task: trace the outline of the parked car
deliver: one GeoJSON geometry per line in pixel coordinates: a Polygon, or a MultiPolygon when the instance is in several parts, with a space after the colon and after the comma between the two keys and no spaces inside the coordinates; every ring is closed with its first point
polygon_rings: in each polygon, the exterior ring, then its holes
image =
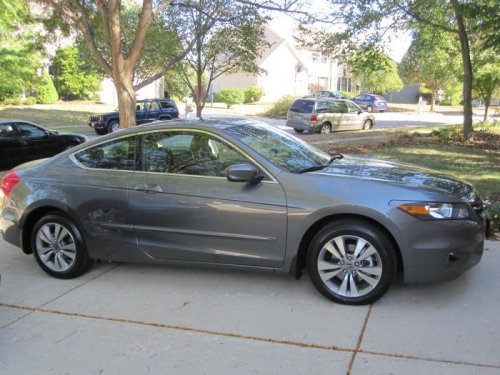
{"type": "Polygon", "coordinates": [[[87,137],[83,135],[75,134],[60,133],[48,130],[31,122],[13,119],[14,120],[0,120],[0,170],[4,170],[28,161],[50,157],[62,151],[88,141],[87,137]]]}
{"type": "Polygon", "coordinates": [[[95,260],[142,262],[147,263],[252,269],[293,275],[298,278],[305,267],[315,287],[330,300],[347,304],[369,304],[384,295],[400,269],[408,283],[452,280],[478,263],[482,257],[484,237],[483,203],[473,186],[458,179],[415,166],[374,159],[328,154],[274,127],[256,121],[225,119],[175,121],[130,128],[103,138],[98,138],[49,159],[17,167],[3,177],[0,196],[0,230],[5,241],[21,248],[24,253],[33,255],[43,271],[57,278],[68,279],[84,274],[95,260]]]}
{"type": "Polygon", "coordinates": [[[370,112],[378,111],[379,112],[384,112],[387,108],[387,102],[385,98],[379,95],[373,94],[361,94],[351,99],[353,102],[357,104],[362,108],[370,112]]]}
{"type": "MultiPolygon", "coordinates": [[[[163,98],[157,99],[138,100],[136,103],[136,125],[139,125],[156,121],[175,119],[179,117],[179,111],[175,101],[169,98],[163,98]]],[[[93,128],[98,135],[102,135],[120,130],[119,117],[119,111],[109,113],[89,116],[89,126],[93,128]]]]}
{"type": "Polygon", "coordinates": [[[315,93],[315,97],[322,98],[341,98],[345,99],[348,98],[341,93],[337,91],[318,91],[315,93]]]}
{"type": "Polygon", "coordinates": [[[361,129],[365,130],[372,129],[375,124],[375,120],[374,116],[364,111],[358,106],[349,100],[329,98],[301,98],[294,101],[288,110],[287,115],[286,127],[291,127],[298,133],[305,131],[318,132],[324,134],[340,130],[357,130],[361,129]]]}

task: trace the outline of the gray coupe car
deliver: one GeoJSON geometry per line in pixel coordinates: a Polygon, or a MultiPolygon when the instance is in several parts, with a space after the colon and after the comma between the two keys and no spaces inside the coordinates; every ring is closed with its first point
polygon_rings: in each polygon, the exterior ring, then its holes
{"type": "Polygon", "coordinates": [[[306,267],[314,286],[329,299],[344,304],[370,304],[385,294],[399,269],[407,282],[440,281],[454,279],[479,262],[483,251],[484,229],[481,199],[471,184],[417,166],[359,157],[330,155],[286,133],[259,122],[235,119],[211,119],[188,121],[173,121],[131,128],[101,137],[48,159],[28,163],[9,171],[3,178],[0,196],[0,230],[6,241],[19,247],[27,254],[33,254],[40,267],[51,276],[64,279],[76,277],[86,272],[95,260],[101,260],[256,269],[290,274],[298,278],[306,267]]]}

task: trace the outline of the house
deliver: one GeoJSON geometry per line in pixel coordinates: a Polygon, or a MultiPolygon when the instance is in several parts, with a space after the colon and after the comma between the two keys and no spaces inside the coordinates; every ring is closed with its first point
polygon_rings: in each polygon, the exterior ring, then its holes
{"type": "Polygon", "coordinates": [[[262,55],[258,62],[259,67],[267,72],[260,74],[251,74],[243,72],[229,73],[224,74],[214,80],[212,90],[217,92],[224,88],[237,88],[244,89],[253,85],[261,86],[265,93],[261,101],[274,101],[286,95],[301,96],[310,94],[309,85],[318,85],[325,90],[342,90],[352,92],[355,88],[351,84],[351,79],[345,76],[343,67],[338,63],[337,59],[331,57],[320,52],[298,46],[294,41],[291,32],[284,36],[285,30],[277,31],[275,25],[267,24],[265,28],[265,37],[271,45],[262,55]]]}

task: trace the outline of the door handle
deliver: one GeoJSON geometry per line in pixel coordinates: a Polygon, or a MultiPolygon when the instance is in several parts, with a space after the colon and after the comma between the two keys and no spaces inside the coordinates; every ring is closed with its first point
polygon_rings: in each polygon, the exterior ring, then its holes
{"type": "Polygon", "coordinates": [[[146,193],[153,193],[151,194],[159,193],[163,192],[161,185],[157,184],[151,184],[141,183],[143,184],[136,185],[134,188],[134,190],[140,191],[144,191],[146,193]]]}

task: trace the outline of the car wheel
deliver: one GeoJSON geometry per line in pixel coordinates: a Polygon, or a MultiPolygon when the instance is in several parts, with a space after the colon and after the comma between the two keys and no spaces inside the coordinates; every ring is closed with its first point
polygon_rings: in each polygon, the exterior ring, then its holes
{"type": "Polygon", "coordinates": [[[370,130],[373,126],[373,122],[370,120],[366,120],[363,124],[362,130],[370,130]]]}
{"type": "Polygon", "coordinates": [[[335,302],[351,305],[362,305],[374,302],[385,294],[394,280],[397,267],[396,252],[391,242],[381,230],[366,222],[354,220],[342,220],[331,223],[320,230],[311,243],[308,254],[307,264],[308,272],[315,287],[325,296],[335,302]]]}
{"type": "Polygon", "coordinates": [[[367,112],[371,112],[369,113],[373,112],[373,107],[369,105],[368,107],[367,105],[367,112]]]}
{"type": "Polygon", "coordinates": [[[303,133],[304,131],[304,129],[293,128],[295,129],[293,130],[297,133],[303,133]]]}
{"type": "Polygon", "coordinates": [[[324,134],[329,134],[331,132],[331,128],[330,125],[325,123],[324,125],[323,123],[319,129],[319,133],[324,134]]]}
{"type": "Polygon", "coordinates": [[[42,217],[36,224],[33,229],[31,237],[31,244],[36,261],[43,270],[50,275],[57,278],[66,279],[77,277],[84,273],[89,269],[93,262],[89,257],[83,241],[80,232],[74,223],[66,217],[58,213],[51,213],[42,217]]]}
{"type": "Polygon", "coordinates": [[[115,132],[120,130],[120,125],[118,121],[114,120],[109,123],[107,127],[107,132],[110,133],[115,132]]]}
{"type": "Polygon", "coordinates": [[[106,129],[95,129],[95,133],[98,135],[105,135],[107,133],[106,129]]]}
{"type": "Polygon", "coordinates": [[[65,144],[64,149],[63,147],[63,151],[66,150],[67,150],[74,147],[78,145],[78,143],[72,142],[65,144]]]}

